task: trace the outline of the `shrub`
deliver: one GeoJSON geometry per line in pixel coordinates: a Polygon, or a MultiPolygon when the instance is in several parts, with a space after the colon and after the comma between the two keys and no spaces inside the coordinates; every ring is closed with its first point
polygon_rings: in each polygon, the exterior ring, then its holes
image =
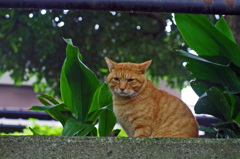
{"type": "Polygon", "coordinates": [[[60,85],[62,99],[61,103],[48,95],[42,94],[38,96],[39,101],[46,106],[34,106],[29,110],[38,111],[44,111],[48,113],[55,119],[61,122],[63,127],[62,136],[84,136],[86,135],[97,136],[97,130],[94,125],[99,124],[98,129],[100,136],[108,136],[112,132],[113,128],[116,123],[116,119],[113,113],[112,108],[112,95],[106,83],[101,84],[94,73],[83,63],[81,54],[79,53],[79,49],[72,43],[71,39],[65,39],[67,44],[66,55],[67,56],[62,67],[60,85]]]}
{"type": "Polygon", "coordinates": [[[198,114],[209,114],[219,119],[219,123],[213,125],[213,128],[207,128],[200,125],[200,130],[215,134],[219,138],[240,138],[240,126],[239,128],[240,120],[240,49],[235,41],[231,31],[223,17],[221,17],[215,25],[211,24],[209,20],[203,15],[176,14],[175,19],[179,30],[181,34],[190,47],[198,54],[194,55],[182,50],[178,50],[177,53],[184,57],[188,63],[186,66],[187,70],[190,71],[194,79],[190,82],[191,86],[198,96],[200,97],[195,106],[195,112],[198,114]]]}

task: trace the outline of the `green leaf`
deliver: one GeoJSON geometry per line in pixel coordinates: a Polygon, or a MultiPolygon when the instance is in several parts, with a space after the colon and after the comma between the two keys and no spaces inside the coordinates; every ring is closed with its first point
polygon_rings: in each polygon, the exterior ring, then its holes
{"type": "Polygon", "coordinates": [[[94,128],[94,125],[92,124],[88,124],[80,122],[72,118],[70,118],[66,123],[64,127],[62,132],[62,136],[74,136],[78,134],[79,133],[81,135],[85,135],[89,132],[94,128]]]}
{"type": "Polygon", "coordinates": [[[99,107],[99,98],[100,94],[99,96],[100,91],[103,86],[102,84],[95,92],[92,102],[90,107],[89,112],[90,113],[99,109],[100,105],[99,107]]]}
{"type": "MultiPolygon", "coordinates": [[[[110,104],[111,102],[112,104],[112,94],[108,87],[108,84],[107,83],[103,83],[97,90],[94,95],[94,97],[92,102],[91,107],[89,111],[90,112],[97,110],[102,107],[104,107],[110,104]]],[[[108,108],[109,110],[109,107],[108,108]]]]}
{"type": "Polygon", "coordinates": [[[226,128],[222,128],[218,131],[220,132],[223,131],[224,133],[224,137],[227,138],[239,138],[239,137],[233,130],[226,128]]]}
{"type": "Polygon", "coordinates": [[[96,129],[95,128],[95,125],[93,124],[90,124],[86,125],[86,126],[82,131],[78,133],[78,136],[85,136],[92,132],[92,130],[96,129]]]}
{"type": "Polygon", "coordinates": [[[35,130],[30,127],[29,126],[30,131],[34,134],[32,135],[39,136],[41,135],[35,131],[35,130]]]}
{"type": "Polygon", "coordinates": [[[228,138],[239,138],[240,136],[240,129],[238,124],[234,122],[221,122],[213,125],[219,130],[219,134],[221,135],[222,133],[223,137],[228,138]]]}
{"type": "Polygon", "coordinates": [[[88,114],[88,115],[85,121],[94,122],[98,119],[98,118],[105,110],[109,110],[112,111],[112,103],[110,103],[110,104],[104,107],[100,108],[97,110],[95,110],[88,114]]]}
{"type": "Polygon", "coordinates": [[[106,82],[99,87],[94,96],[93,103],[92,101],[90,112],[87,118],[87,121],[95,121],[99,116],[99,135],[102,136],[108,136],[112,131],[116,123],[116,119],[112,108],[113,107],[112,102],[112,95],[108,87],[108,85],[106,82]]]}
{"type": "MultiPolygon", "coordinates": [[[[228,62],[227,64],[225,60],[223,63],[222,65],[222,63],[218,63],[211,61],[205,59],[199,56],[194,55],[188,52],[181,50],[177,50],[176,52],[180,55],[185,57],[189,59],[191,59],[202,62],[212,64],[219,66],[227,67],[229,64],[228,62]]],[[[215,56],[214,58],[216,58],[215,56]]]]}
{"type": "Polygon", "coordinates": [[[213,87],[207,91],[206,92],[206,93],[201,96],[197,102],[194,109],[197,114],[207,114],[212,115],[224,121],[232,121],[231,114],[231,109],[224,95],[220,90],[215,87],[213,87]]]}
{"type": "Polygon", "coordinates": [[[112,94],[109,89],[107,83],[105,83],[101,89],[99,93],[99,106],[102,107],[103,107],[107,105],[107,107],[106,111],[103,112],[99,118],[99,135],[102,136],[108,136],[112,131],[116,123],[116,118],[113,112],[112,95],[112,94]]]}
{"type": "Polygon", "coordinates": [[[240,59],[239,57],[240,53],[240,49],[238,45],[231,40],[224,34],[220,31],[212,24],[210,22],[204,15],[182,14],[175,14],[175,18],[177,26],[180,32],[184,39],[192,49],[196,51],[198,55],[203,56],[223,56],[225,57],[234,63],[238,66],[240,66],[240,59]]]}
{"type": "Polygon", "coordinates": [[[73,43],[71,39],[69,39],[63,38],[63,39],[67,44],[72,45],[73,45],[73,43]]]}
{"type": "Polygon", "coordinates": [[[39,97],[38,96],[38,100],[44,105],[47,106],[51,105],[45,98],[39,97]]]}
{"type": "Polygon", "coordinates": [[[67,121],[69,117],[64,114],[68,114],[67,113],[69,114],[69,110],[65,108],[65,105],[63,104],[59,104],[55,105],[41,106],[33,106],[28,110],[37,111],[44,111],[54,118],[55,119],[61,122],[61,123],[64,127],[66,121],[67,121]]]}
{"type": "MultiPolygon", "coordinates": [[[[99,94],[98,101],[100,109],[102,107],[108,106],[106,105],[112,104],[112,95],[111,91],[110,91],[107,83],[104,83],[101,88],[99,94]]],[[[110,108],[109,106],[108,108],[110,108]]]]}
{"type": "Polygon", "coordinates": [[[184,56],[188,63],[186,66],[187,70],[190,71],[193,77],[198,78],[203,80],[207,80],[213,83],[222,85],[222,87],[226,87],[229,89],[227,90],[233,91],[240,90],[240,82],[239,78],[235,72],[226,65],[220,65],[213,62],[207,61],[202,60],[202,56],[201,58],[196,57],[193,55],[188,56],[189,53],[183,51],[179,52],[180,51],[176,52],[181,54],[180,55],[184,56]]]}
{"type": "Polygon", "coordinates": [[[116,119],[112,109],[112,94],[109,89],[107,83],[104,83],[99,87],[94,96],[93,103],[92,101],[89,117],[88,115],[88,120],[96,120],[97,117],[100,116],[99,119],[99,135],[102,136],[108,136],[112,131],[116,123],[116,119]],[[98,109],[98,110],[95,109],[99,108],[98,109]]]}
{"type": "Polygon", "coordinates": [[[233,117],[235,122],[239,124],[240,124],[240,110],[238,108],[236,112],[235,110],[236,114],[235,113],[233,117]]]}
{"type": "Polygon", "coordinates": [[[238,123],[240,123],[240,106],[237,101],[236,95],[240,94],[238,93],[240,92],[232,91],[226,91],[222,92],[224,93],[226,98],[228,101],[229,105],[231,105],[231,113],[232,119],[233,119],[238,123]]]}
{"type": "Polygon", "coordinates": [[[218,20],[218,21],[215,26],[216,28],[224,34],[227,36],[225,37],[227,37],[235,43],[236,43],[236,42],[230,28],[229,27],[223,16],[218,20]]]}
{"type": "Polygon", "coordinates": [[[116,119],[114,114],[113,111],[112,111],[107,110],[103,112],[99,119],[99,135],[102,136],[108,136],[112,131],[116,123],[116,119]]]}
{"type": "Polygon", "coordinates": [[[91,132],[91,136],[96,136],[97,138],[98,134],[97,129],[95,126],[91,131],[90,134],[91,132]]]}
{"type": "Polygon", "coordinates": [[[60,107],[64,108],[66,106],[63,104],[58,104],[56,105],[42,106],[33,106],[28,110],[37,111],[45,111],[55,108],[60,107]]]}
{"type": "Polygon", "coordinates": [[[100,83],[96,76],[87,66],[83,64],[80,58],[79,49],[67,40],[66,40],[68,43],[66,51],[67,53],[67,57],[64,63],[63,70],[62,68],[61,83],[61,91],[62,97],[64,102],[76,117],[77,121],[84,121],[86,118],[93,98],[94,94],[100,83]]]}
{"type": "Polygon", "coordinates": [[[36,97],[41,98],[47,100],[56,105],[57,104],[59,104],[59,102],[52,97],[45,94],[40,94],[36,97]]]}
{"type": "MultiPolygon", "coordinates": [[[[67,80],[65,73],[65,72],[66,58],[62,67],[60,82],[60,87],[62,99],[64,103],[68,108],[72,106],[73,104],[73,100],[70,99],[74,98],[72,96],[72,92],[67,80]]],[[[75,113],[73,112],[72,112],[73,114],[75,113]]],[[[77,116],[76,114],[75,116],[77,116]]]]}
{"type": "Polygon", "coordinates": [[[199,126],[199,130],[209,133],[213,134],[217,134],[217,131],[211,128],[208,128],[203,126],[199,126]]]}
{"type": "Polygon", "coordinates": [[[212,87],[215,86],[219,88],[220,86],[221,88],[221,86],[214,83],[212,83],[206,80],[197,79],[193,79],[195,80],[190,81],[190,84],[195,93],[200,97],[201,96],[208,90],[212,87]]]}

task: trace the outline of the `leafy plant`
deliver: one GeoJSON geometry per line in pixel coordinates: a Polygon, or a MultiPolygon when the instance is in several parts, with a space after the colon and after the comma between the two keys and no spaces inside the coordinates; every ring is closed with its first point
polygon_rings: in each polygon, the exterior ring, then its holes
{"type": "Polygon", "coordinates": [[[175,19],[179,30],[181,34],[190,47],[198,54],[196,55],[178,49],[177,53],[184,57],[188,63],[186,66],[187,70],[191,72],[192,75],[195,79],[190,82],[191,86],[198,96],[200,97],[195,106],[195,112],[198,114],[209,114],[219,119],[219,123],[213,125],[213,128],[207,128],[200,125],[200,130],[215,134],[220,138],[239,138],[240,136],[240,78],[240,48],[235,41],[231,31],[223,17],[222,16],[214,26],[204,15],[176,14],[175,19]]]}
{"type": "Polygon", "coordinates": [[[67,56],[62,67],[61,77],[60,82],[60,87],[62,99],[62,103],[59,102],[52,97],[44,94],[39,95],[38,98],[41,103],[46,106],[34,106],[29,110],[38,111],[44,111],[48,113],[55,119],[61,122],[63,127],[62,136],[75,136],[73,135],[81,136],[90,135],[97,136],[97,131],[95,126],[98,122],[99,126],[99,136],[107,136],[111,133],[116,122],[116,120],[112,110],[112,96],[110,92],[106,83],[101,84],[94,73],[82,62],[82,57],[77,47],[73,45],[71,39],[65,39],[67,45],[66,54],[67,56]]]}

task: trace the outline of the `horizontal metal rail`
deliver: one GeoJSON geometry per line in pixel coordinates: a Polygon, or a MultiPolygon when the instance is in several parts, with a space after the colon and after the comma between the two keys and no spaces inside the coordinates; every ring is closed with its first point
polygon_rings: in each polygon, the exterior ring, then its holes
{"type": "Polygon", "coordinates": [[[234,15],[240,14],[240,0],[0,0],[0,8],[17,8],[40,9],[68,9],[89,10],[93,10],[116,11],[134,11],[155,12],[161,12],[178,13],[213,14],[230,14],[234,15]]]}
{"type": "MultiPolygon", "coordinates": [[[[26,111],[14,111],[4,110],[0,110],[0,120],[1,118],[14,119],[20,119],[18,118],[24,119],[35,118],[41,120],[53,120],[53,118],[48,114],[44,112],[26,111]]],[[[214,124],[218,123],[218,119],[211,117],[201,116],[197,116],[196,118],[199,125],[201,125],[207,127],[213,127],[213,123],[214,124]]],[[[0,124],[0,132],[11,133],[16,131],[21,132],[26,127],[22,125],[8,125],[0,124]]],[[[204,136],[207,137],[215,137],[208,134],[204,136]]]]}
{"type": "Polygon", "coordinates": [[[27,111],[20,111],[4,110],[0,110],[0,118],[18,119],[25,119],[34,118],[42,120],[53,120],[53,118],[48,114],[44,112],[27,111]]]}

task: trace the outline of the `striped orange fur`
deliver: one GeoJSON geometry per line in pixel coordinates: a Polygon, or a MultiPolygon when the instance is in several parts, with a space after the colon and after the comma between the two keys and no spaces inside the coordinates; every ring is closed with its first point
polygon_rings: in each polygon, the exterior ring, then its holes
{"type": "Polygon", "coordinates": [[[118,121],[123,128],[126,132],[129,137],[188,137],[193,138],[198,137],[198,125],[193,115],[189,109],[186,104],[176,97],[171,95],[166,92],[162,90],[157,89],[150,80],[146,77],[145,73],[151,62],[151,60],[140,64],[130,63],[117,63],[105,57],[110,73],[107,78],[109,85],[109,87],[112,92],[113,96],[113,109],[116,117],[118,121]]]}

